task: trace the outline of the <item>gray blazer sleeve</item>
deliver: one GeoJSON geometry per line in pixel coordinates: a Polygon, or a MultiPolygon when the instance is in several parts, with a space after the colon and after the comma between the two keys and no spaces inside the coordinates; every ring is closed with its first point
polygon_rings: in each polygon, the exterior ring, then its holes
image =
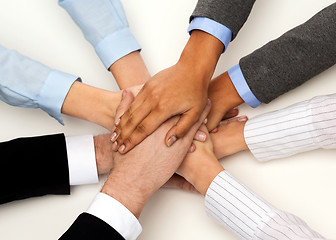
{"type": "Polygon", "coordinates": [[[211,19],[224,25],[231,30],[233,35],[232,40],[234,39],[246,21],[249,15],[254,4],[255,0],[199,0],[195,9],[189,21],[196,17],[206,17],[211,19]]]}
{"type": "Polygon", "coordinates": [[[256,51],[240,60],[240,66],[247,83],[254,94],[261,102],[268,103],[277,97],[286,92],[297,87],[318,74],[333,66],[336,62],[336,2],[317,14],[305,23],[291,30],[275,40],[270,42],[256,51]]]}

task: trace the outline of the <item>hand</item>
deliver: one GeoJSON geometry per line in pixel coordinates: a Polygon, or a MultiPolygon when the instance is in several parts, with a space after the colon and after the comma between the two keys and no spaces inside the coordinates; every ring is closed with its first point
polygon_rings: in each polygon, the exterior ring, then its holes
{"type": "MultiPolygon", "coordinates": [[[[113,167],[113,163],[112,144],[110,140],[110,134],[104,134],[102,135],[94,136],[94,141],[96,161],[98,173],[100,175],[109,173],[112,169],[113,167]]],[[[163,185],[164,188],[179,189],[190,192],[195,193],[199,193],[191,184],[182,177],[176,174],[174,174],[168,181],[167,183],[163,185]]]]}
{"type": "Polygon", "coordinates": [[[208,130],[211,131],[220,123],[223,118],[228,118],[228,116],[224,116],[229,113],[229,110],[243,103],[243,101],[238,93],[235,88],[227,72],[217,77],[211,81],[209,88],[209,98],[212,103],[212,108],[210,113],[208,117],[208,121],[207,126],[208,130]]]}
{"type": "Polygon", "coordinates": [[[222,166],[221,166],[213,152],[213,145],[210,137],[206,127],[204,125],[199,129],[207,134],[207,139],[204,143],[196,141],[193,142],[196,146],[196,151],[188,154],[178,169],[177,173],[184,177],[187,181],[191,183],[202,195],[205,195],[208,188],[213,180],[220,172],[224,170],[222,166]]]}
{"type": "Polygon", "coordinates": [[[244,129],[246,122],[249,119],[245,116],[240,116],[242,117],[235,118],[221,122],[217,128],[212,132],[210,134],[214,147],[214,153],[217,159],[220,159],[224,157],[238,152],[244,150],[248,149],[248,148],[245,142],[244,133],[244,129]]]}
{"type": "Polygon", "coordinates": [[[173,145],[176,140],[183,137],[187,133],[191,127],[199,118],[206,104],[208,85],[213,73],[220,54],[223,49],[223,45],[219,40],[204,32],[198,31],[194,31],[177,64],[155,75],[152,79],[148,81],[126,113],[122,116],[121,120],[117,120],[113,142],[117,142],[114,150],[118,150],[122,154],[127,152],[149,135],[164,122],[171,117],[178,115],[182,115],[179,121],[170,129],[166,135],[165,140],[167,146],[173,145]]]}
{"type": "Polygon", "coordinates": [[[102,192],[111,196],[120,202],[125,206],[138,218],[145,204],[152,195],[156,191],[169,180],[181,163],[186,154],[195,134],[202,122],[205,118],[210,108],[210,104],[208,104],[200,119],[183,138],[179,139],[176,144],[170,148],[165,147],[164,141],[158,141],[167,131],[172,126],[178,121],[178,118],[174,118],[165,123],[148,138],[147,138],[138,146],[131,151],[126,155],[121,155],[117,152],[114,160],[114,167],[102,190],[102,192]]]}

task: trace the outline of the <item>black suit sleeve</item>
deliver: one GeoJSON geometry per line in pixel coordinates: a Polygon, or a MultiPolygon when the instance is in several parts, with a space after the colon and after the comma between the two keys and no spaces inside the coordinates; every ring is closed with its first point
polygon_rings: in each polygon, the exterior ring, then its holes
{"type": "Polygon", "coordinates": [[[94,216],[87,213],[82,213],[76,220],[68,230],[63,235],[59,240],[97,240],[124,240],[124,238],[114,229],[104,221],[94,216]]]}
{"type": "Polygon", "coordinates": [[[0,165],[0,204],[32,197],[42,196],[48,194],[70,194],[69,175],[68,163],[65,138],[63,134],[26,138],[20,138],[6,142],[0,143],[0,152],[1,156],[0,165]]]}

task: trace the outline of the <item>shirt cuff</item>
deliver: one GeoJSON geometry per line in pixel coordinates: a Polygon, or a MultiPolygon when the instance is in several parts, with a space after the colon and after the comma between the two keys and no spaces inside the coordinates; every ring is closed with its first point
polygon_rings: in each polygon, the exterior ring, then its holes
{"type": "Polygon", "coordinates": [[[192,20],[192,21],[189,26],[188,31],[190,35],[193,30],[201,30],[208,33],[212,35],[222,42],[223,43],[225,47],[223,51],[224,53],[227,48],[232,38],[232,31],[224,25],[213,20],[205,17],[197,17],[192,20]]]}
{"type": "Polygon", "coordinates": [[[131,32],[129,28],[125,28],[114,33],[107,36],[94,47],[96,52],[107,69],[116,61],[132,52],[141,50],[141,48],[137,41],[131,32]]]}
{"type": "Polygon", "coordinates": [[[231,79],[231,80],[240,96],[248,105],[254,108],[258,107],[261,103],[256,97],[253,93],[248,85],[239,65],[240,64],[238,64],[228,70],[228,73],[231,79]]]}
{"type": "Polygon", "coordinates": [[[93,201],[87,212],[88,213],[97,217],[104,221],[112,227],[121,235],[127,240],[135,240],[139,236],[142,231],[142,228],[137,218],[123,205],[119,202],[113,198],[103,193],[99,193],[93,201]]]}
{"type": "Polygon", "coordinates": [[[64,125],[61,115],[61,109],[65,99],[72,85],[76,81],[81,81],[80,77],[75,76],[55,70],[52,70],[48,75],[46,80],[41,90],[37,100],[39,107],[57,120],[63,125],[64,125]]]}
{"type": "Polygon", "coordinates": [[[95,155],[94,143],[92,135],[83,135],[81,136],[76,136],[66,137],[66,145],[68,158],[69,172],[69,179],[70,185],[82,185],[87,184],[98,183],[98,176],[95,155]]]}

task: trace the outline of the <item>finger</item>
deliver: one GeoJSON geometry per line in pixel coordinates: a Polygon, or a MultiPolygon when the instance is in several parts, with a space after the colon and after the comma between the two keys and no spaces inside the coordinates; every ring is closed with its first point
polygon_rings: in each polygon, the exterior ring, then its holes
{"type": "Polygon", "coordinates": [[[223,119],[227,119],[235,117],[239,114],[239,110],[236,106],[236,108],[234,108],[229,111],[224,115],[223,119]]]}
{"type": "MultiPolygon", "coordinates": [[[[123,90],[122,95],[121,101],[116,111],[115,118],[115,124],[112,129],[112,133],[113,133],[116,127],[115,125],[118,125],[120,122],[120,118],[127,110],[131,105],[134,100],[134,96],[133,93],[127,90],[123,90]]],[[[111,140],[113,138],[112,136],[111,140]]]]}
{"type": "Polygon", "coordinates": [[[208,120],[207,124],[206,125],[209,131],[211,131],[218,126],[221,121],[222,121],[224,113],[215,109],[211,109],[211,110],[207,118],[208,120]]]}
{"type": "Polygon", "coordinates": [[[205,142],[207,138],[207,137],[206,133],[200,130],[199,129],[196,133],[195,138],[194,136],[194,140],[196,140],[200,142],[205,142]]]}
{"type": "Polygon", "coordinates": [[[176,174],[174,174],[167,182],[164,186],[163,184],[163,188],[180,189],[186,191],[199,194],[199,192],[195,189],[193,185],[191,184],[186,180],[182,177],[176,174]]]}
{"type": "MultiPolygon", "coordinates": [[[[199,119],[192,127],[190,130],[183,139],[184,140],[188,141],[186,142],[192,141],[193,137],[194,139],[195,134],[202,124],[202,123],[207,116],[211,108],[211,103],[209,99],[208,102],[199,119]]],[[[203,131],[204,132],[207,130],[203,131]]]]}
{"type": "Polygon", "coordinates": [[[123,145],[125,140],[129,137],[136,128],[140,128],[139,124],[149,115],[151,111],[151,107],[147,100],[145,101],[142,106],[136,109],[133,109],[132,104],[130,108],[128,108],[128,109],[121,118],[119,123],[112,134],[114,138],[113,137],[112,142],[114,142],[113,147],[113,151],[117,151],[119,147],[123,145]]]}
{"type": "Polygon", "coordinates": [[[122,133],[118,139],[117,142],[119,143],[116,145],[119,149],[120,154],[124,154],[131,150],[131,149],[142,141],[148,136],[154,132],[161,124],[161,123],[166,121],[168,117],[158,111],[153,111],[139,124],[131,134],[127,136],[122,133]]]}
{"type": "Polygon", "coordinates": [[[220,126],[223,125],[233,122],[246,122],[248,119],[248,117],[244,115],[245,116],[241,116],[239,117],[233,118],[226,120],[222,121],[220,124],[220,126]]]}

